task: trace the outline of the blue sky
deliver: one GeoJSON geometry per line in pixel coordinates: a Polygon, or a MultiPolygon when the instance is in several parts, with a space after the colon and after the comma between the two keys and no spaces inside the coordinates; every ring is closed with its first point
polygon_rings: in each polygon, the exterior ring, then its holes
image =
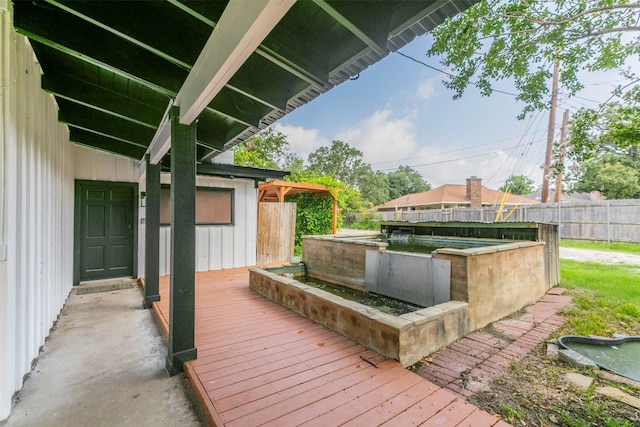
{"type": "MultiPolygon", "coordinates": [[[[304,157],[334,139],[342,140],[362,151],[366,161],[375,169],[390,171],[402,164],[412,166],[434,187],[445,184],[463,184],[468,176],[482,177],[484,186],[497,189],[509,175],[528,175],[540,186],[549,116],[546,111],[521,121],[515,118],[523,109],[513,96],[497,93],[483,98],[474,87],[468,88],[463,97],[455,102],[452,98],[453,93],[442,85],[443,74],[416,63],[395,53],[390,53],[386,58],[362,72],[357,80],[347,81],[281,119],[273,128],[287,135],[293,151],[304,157]]],[[[556,133],[558,137],[562,114],[565,108],[572,110],[585,106],[592,107],[598,105],[585,99],[604,101],[611,91],[612,82],[621,79],[615,73],[607,75],[585,75],[586,88],[578,95],[582,98],[561,99],[556,120],[556,133]]],[[[429,36],[422,36],[400,51],[441,69],[436,58],[427,58],[425,54],[430,44],[429,36]]],[[[496,89],[511,91],[509,82],[495,84],[496,89]]]]}

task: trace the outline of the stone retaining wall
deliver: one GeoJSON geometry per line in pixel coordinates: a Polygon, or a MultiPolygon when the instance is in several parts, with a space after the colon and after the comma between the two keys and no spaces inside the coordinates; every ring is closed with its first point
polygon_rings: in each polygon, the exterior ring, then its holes
{"type": "Polygon", "coordinates": [[[545,278],[544,242],[518,242],[497,246],[462,250],[454,249],[438,249],[431,254],[435,258],[445,259],[451,261],[451,299],[469,302],[470,330],[474,331],[516,312],[542,297],[548,289],[545,278]]]}
{"type": "Polygon", "coordinates": [[[258,268],[250,270],[250,288],[262,295],[363,345],[389,358],[399,360],[403,366],[412,365],[423,357],[458,340],[469,332],[469,312],[468,303],[453,301],[402,315],[397,317],[301,283],[293,278],[289,278],[258,268]]]}

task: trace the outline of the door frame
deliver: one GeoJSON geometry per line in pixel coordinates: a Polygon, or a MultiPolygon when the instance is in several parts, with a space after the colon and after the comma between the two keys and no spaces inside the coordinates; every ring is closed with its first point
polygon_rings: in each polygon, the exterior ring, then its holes
{"type": "Polygon", "coordinates": [[[106,185],[115,185],[123,187],[128,187],[133,189],[133,240],[132,255],[133,259],[132,272],[132,277],[137,277],[138,265],[138,244],[139,198],[138,183],[112,181],[82,180],[76,179],[74,185],[74,240],[73,261],[74,265],[73,272],[73,286],[80,284],[81,270],[81,237],[82,217],[81,204],[82,194],[80,190],[83,186],[103,187],[106,185]]]}

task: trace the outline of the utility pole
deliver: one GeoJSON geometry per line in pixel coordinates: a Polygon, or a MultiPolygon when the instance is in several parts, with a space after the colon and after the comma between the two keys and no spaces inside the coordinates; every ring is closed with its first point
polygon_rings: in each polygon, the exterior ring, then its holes
{"type": "Polygon", "coordinates": [[[554,202],[558,203],[561,199],[562,191],[563,174],[564,166],[564,158],[566,147],[566,135],[568,127],[569,115],[569,111],[570,110],[566,109],[563,115],[563,121],[561,131],[560,143],[559,148],[558,163],[560,167],[558,173],[556,177],[555,185],[554,202]]]}
{"type": "Polygon", "coordinates": [[[551,165],[555,124],[555,120],[558,90],[559,70],[559,62],[557,57],[554,63],[554,70],[552,88],[549,122],[544,168],[541,197],[541,203],[547,203],[549,198],[549,175],[551,171],[551,165]]]}

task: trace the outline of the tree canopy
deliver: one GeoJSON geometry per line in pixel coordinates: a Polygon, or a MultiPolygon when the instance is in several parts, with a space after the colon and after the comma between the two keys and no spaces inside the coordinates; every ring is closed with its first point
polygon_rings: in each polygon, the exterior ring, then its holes
{"type": "Polygon", "coordinates": [[[610,103],[600,108],[583,108],[574,113],[571,120],[568,156],[573,160],[577,162],[589,160],[603,153],[612,153],[633,155],[637,156],[637,151],[640,146],[640,87],[636,87],[624,95],[620,101],[610,103]]]}
{"type": "Polygon", "coordinates": [[[573,183],[570,189],[573,192],[582,192],[599,191],[609,199],[640,198],[640,88],[636,87],[624,95],[621,101],[610,103],[599,109],[581,109],[572,116],[568,155],[572,164],[568,174],[573,183]]]}
{"type": "Polygon", "coordinates": [[[371,166],[363,161],[363,153],[359,150],[340,140],[333,140],[329,147],[324,146],[319,148],[308,156],[309,170],[318,174],[332,177],[348,186],[358,189],[360,185],[360,181],[362,176],[371,172],[371,166]]]}
{"type": "Polygon", "coordinates": [[[579,179],[574,184],[571,189],[572,192],[585,192],[598,191],[608,199],[627,199],[640,198],[640,161],[631,157],[623,156],[612,154],[605,154],[597,158],[586,161],[580,168],[579,179]]]}
{"type": "Polygon", "coordinates": [[[389,189],[389,199],[392,200],[407,194],[417,193],[427,191],[431,189],[431,185],[425,181],[419,172],[409,166],[402,165],[396,170],[388,173],[389,189]]]}
{"type": "Polygon", "coordinates": [[[512,194],[521,195],[530,193],[534,191],[534,186],[535,182],[530,178],[524,175],[510,175],[505,181],[503,185],[499,187],[499,191],[504,192],[508,192],[512,194]]]}
{"type": "Polygon", "coordinates": [[[290,170],[292,166],[302,161],[296,154],[292,153],[290,145],[283,133],[276,131],[271,128],[267,129],[248,138],[243,143],[238,145],[233,148],[234,154],[234,164],[242,166],[248,166],[275,169],[281,169],[290,170]]]}
{"type": "MultiPolygon", "coordinates": [[[[235,165],[285,169],[291,172],[288,180],[299,182],[315,183],[344,188],[344,192],[337,193],[340,209],[338,221],[341,222],[343,217],[350,222],[350,227],[364,224],[353,224],[359,221],[360,216],[367,214],[369,218],[369,226],[376,227],[376,223],[371,221],[371,209],[391,199],[405,194],[425,191],[432,188],[417,171],[408,166],[402,166],[393,172],[374,171],[370,164],[364,161],[362,152],[343,141],[335,140],[328,146],[321,147],[309,155],[306,163],[302,158],[291,152],[290,145],[283,133],[267,129],[234,148],[235,165]]],[[[293,199],[298,203],[298,245],[300,233],[315,234],[320,231],[326,232],[327,224],[331,225],[330,210],[325,209],[326,202],[313,197],[297,196],[293,199]]]]}
{"type": "Polygon", "coordinates": [[[582,0],[549,2],[545,0],[481,0],[480,2],[432,30],[434,43],[428,52],[429,56],[439,56],[452,73],[444,84],[455,92],[455,97],[460,97],[470,84],[477,86],[483,95],[490,95],[494,90],[493,82],[505,79],[512,79],[518,92],[517,99],[525,104],[521,117],[533,111],[547,109],[549,102],[549,82],[555,60],[561,63],[560,85],[570,96],[575,95],[583,86],[578,75],[579,71],[618,70],[633,82],[638,78],[624,66],[626,60],[640,53],[640,27],[638,23],[639,3],[628,3],[609,0],[582,0]]]}

